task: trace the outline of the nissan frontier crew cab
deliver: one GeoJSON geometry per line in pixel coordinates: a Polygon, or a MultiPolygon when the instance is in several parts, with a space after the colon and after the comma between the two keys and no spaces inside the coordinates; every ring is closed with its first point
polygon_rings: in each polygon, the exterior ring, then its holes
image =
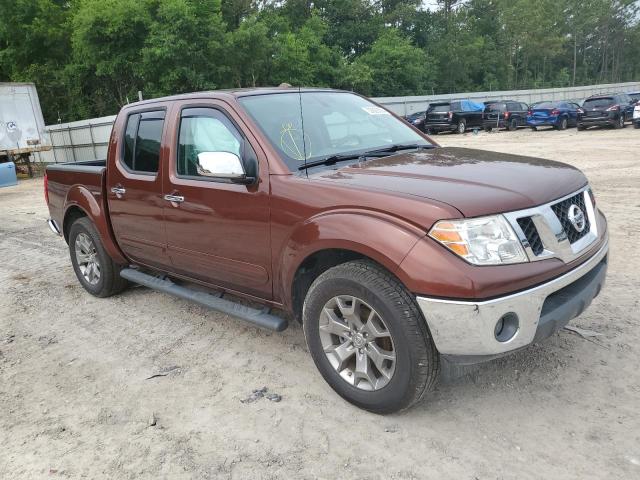
{"type": "Polygon", "coordinates": [[[107,160],[48,166],[45,187],[52,230],[65,238],[77,278],[88,292],[102,298],[118,293],[131,282],[189,299],[263,328],[280,331],[287,327],[287,317],[302,323],[308,348],[321,375],[340,396],[362,408],[383,414],[410,407],[435,385],[441,362],[474,363],[498,357],[544,339],[582,312],[603,287],[607,268],[608,243],[607,224],[583,173],[570,166],[549,160],[462,148],[443,148],[393,114],[365,98],[349,92],[321,89],[272,88],[207,92],[149,100],[124,106],[113,125],[107,160]]]}

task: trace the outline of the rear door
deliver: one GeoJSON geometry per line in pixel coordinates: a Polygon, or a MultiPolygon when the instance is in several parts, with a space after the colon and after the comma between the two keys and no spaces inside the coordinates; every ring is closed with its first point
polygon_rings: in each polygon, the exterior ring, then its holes
{"type": "Polygon", "coordinates": [[[179,198],[178,202],[164,200],[164,208],[168,250],[175,273],[212,285],[268,299],[272,298],[270,235],[269,177],[267,160],[257,142],[238,115],[223,101],[210,100],[203,103],[181,102],[176,104],[172,113],[176,125],[168,136],[171,148],[164,188],[171,198],[179,198]],[[202,152],[228,152],[244,158],[252,156],[259,161],[259,183],[252,185],[232,183],[229,179],[201,175],[197,167],[197,160],[202,152]]]}
{"type": "Polygon", "coordinates": [[[166,249],[166,239],[163,220],[162,179],[162,169],[164,152],[161,148],[165,123],[165,110],[162,106],[149,109],[129,111],[125,117],[114,128],[114,132],[122,132],[122,138],[111,138],[109,165],[107,172],[107,189],[109,213],[112,227],[118,243],[125,254],[135,262],[164,269],[171,265],[166,249]]]}

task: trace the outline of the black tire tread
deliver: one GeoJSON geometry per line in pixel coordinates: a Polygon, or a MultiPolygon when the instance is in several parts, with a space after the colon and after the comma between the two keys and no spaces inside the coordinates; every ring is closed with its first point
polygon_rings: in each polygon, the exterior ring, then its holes
{"type": "MultiPolygon", "coordinates": [[[[102,287],[99,291],[93,291],[85,287],[88,292],[97,297],[104,298],[117,294],[124,290],[128,285],[128,281],[120,276],[121,267],[114,262],[104,249],[99,234],[92,221],[87,217],[79,217],[71,226],[69,232],[69,247],[73,265],[77,276],[78,274],[73,251],[72,242],[79,230],[83,230],[90,235],[99,254],[101,263],[101,275],[104,279],[102,287]]],[[[84,286],[84,283],[79,279],[80,283],[84,286]]]]}
{"type": "MultiPolygon", "coordinates": [[[[426,323],[413,297],[395,276],[371,261],[367,260],[355,260],[341,264],[326,271],[317,277],[309,289],[308,296],[313,295],[314,287],[335,277],[346,277],[351,278],[365,285],[372,290],[378,291],[384,296],[392,301],[402,312],[402,319],[406,327],[407,336],[419,354],[416,366],[415,388],[411,395],[400,409],[393,409],[394,413],[409,408],[421,400],[427,392],[433,388],[439,376],[440,367],[439,354],[431,339],[426,323]]],[[[376,413],[389,413],[381,410],[376,413]]]]}

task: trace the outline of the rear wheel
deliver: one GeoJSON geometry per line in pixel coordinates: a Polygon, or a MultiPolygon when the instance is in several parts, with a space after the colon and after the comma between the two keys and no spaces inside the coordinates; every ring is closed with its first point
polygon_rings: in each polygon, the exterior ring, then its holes
{"type": "Polygon", "coordinates": [[[568,123],[567,118],[563,117],[560,121],[558,128],[560,130],[566,130],[567,128],[568,123]]]}
{"type": "Polygon", "coordinates": [[[507,129],[510,131],[515,131],[517,128],[518,124],[516,119],[511,119],[508,124],[507,129]]]}
{"type": "Polygon", "coordinates": [[[343,398],[361,408],[378,413],[392,413],[409,407],[418,401],[435,383],[439,370],[439,356],[414,299],[397,279],[374,263],[367,261],[352,261],[329,269],[314,281],[306,297],[303,310],[303,324],[306,341],[315,364],[327,383],[343,398]]]}
{"type": "Polygon", "coordinates": [[[614,126],[616,129],[624,128],[625,126],[624,114],[620,113],[619,117],[614,126]]]}
{"type": "Polygon", "coordinates": [[[107,297],[122,291],[127,285],[127,281],[120,276],[120,267],[108,256],[101,242],[100,237],[93,223],[86,217],[81,217],[72,224],[69,233],[69,247],[72,264],[76,275],[83,287],[91,294],[98,297],[107,297]]]}
{"type": "Polygon", "coordinates": [[[532,131],[537,131],[537,127],[535,126],[531,126],[533,127],[530,127],[532,131]]]}
{"type": "Polygon", "coordinates": [[[457,132],[460,134],[464,134],[466,130],[466,124],[465,120],[460,120],[460,121],[457,126],[457,132]]]}
{"type": "Polygon", "coordinates": [[[484,129],[487,132],[491,132],[493,129],[493,127],[485,126],[484,129]]]}
{"type": "Polygon", "coordinates": [[[639,121],[635,123],[634,124],[634,128],[636,129],[640,129],[640,121],[639,121]]]}
{"type": "Polygon", "coordinates": [[[585,126],[581,124],[577,124],[577,130],[580,131],[584,131],[586,127],[585,126]]]}

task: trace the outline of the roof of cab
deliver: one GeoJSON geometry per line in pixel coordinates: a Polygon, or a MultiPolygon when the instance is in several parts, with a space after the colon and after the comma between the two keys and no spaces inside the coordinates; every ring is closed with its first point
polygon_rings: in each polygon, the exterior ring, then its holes
{"type": "Polygon", "coordinates": [[[134,102],[126,105],[125,107],[136,107],[161,102],[191,99],[222,98],[236,98],[248,96],[300,92],[318,92],[316,91],[330,92],[353,93],[348,91],[328,88],[298,87],[254,87],[252,88],[243,88],[215,90],[186,93],[134,102]]]}

